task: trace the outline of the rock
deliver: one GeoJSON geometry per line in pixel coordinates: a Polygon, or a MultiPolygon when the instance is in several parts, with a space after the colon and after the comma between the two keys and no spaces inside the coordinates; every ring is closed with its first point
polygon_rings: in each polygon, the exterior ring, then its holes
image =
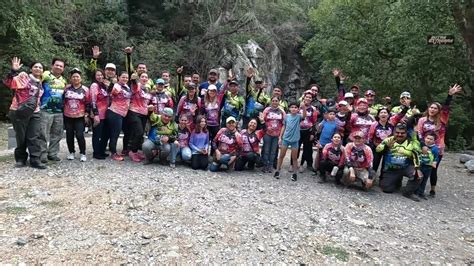
{"type": "Polygon", "coordinates": [[[465,163],[469,161],[474,159],[474,155],[466,154],[461,154],[459,158],[460,163],[465,163]]]}
{"type": "Polygon", "coordinates": [[[42,232],[36,232],[32,234],[31,237],[35,239],[40,239],[44,237],[44,233],[42,232]]]}
{"type": "Polygon", "coordinates": [[[287,251],[287,247],[284,245],[280,245],[280,250],[283,251],[287,251]]]}
{"type": "Polygon", "coordinates": [[[153,237],[151,233],[149,232],[143,232],[141,237],[145,239],[151,239],[153,237]]]}
{"type": "Polygon", "coordinates": [[[465,163],[466,168],[468,169],[469,173],[474,173],[474,158],[473,160],[469,160],[469,161],[465,163]]]}
{"type": "Polygon", "coordinates": [[[27,244],[28,242],[27,238],[25,237],[21,237],[17,239],[16,244],[19,246],[23,246],[27,244]]]}
{"type": "Polygon", "coordinates": [[[356,236],[352,236],[348,239],[352,242],[356,242],[360,240],[360,238],[356,236]]]}
{"type": "Polygon", "coordinates": [[[265,248],[261,245],[260,244],[257,248],[260,252],[264,252],[265,250],[265,248]]]}

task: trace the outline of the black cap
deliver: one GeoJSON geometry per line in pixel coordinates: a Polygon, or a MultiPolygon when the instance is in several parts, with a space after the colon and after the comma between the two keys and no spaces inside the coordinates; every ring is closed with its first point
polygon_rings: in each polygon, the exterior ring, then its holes
{"type": "Polygon", "coordinates": [[[255,80],[255,84],[262,84],[263,82],[263,80],[258,79],[260,80],[255,80]]]}
{"type": "Polygon", "coordinates": [[[196,89],[196,84],[191,82],[192,83],[187,84],[186,88],[189,89],[196,89]]]}
{"type": "Polygon", "coordinates": [[[231,80],[229,84],[231,85],[234,84],[239,85],[239,83],[235,80],[231,80]]]}
{"type": "Polygon", "coordinates": [[[68,73],[71,75],[75,74],[76,73],[80,74],[81,76],[82,73],[79,68],[74,68],[68,73]]]}

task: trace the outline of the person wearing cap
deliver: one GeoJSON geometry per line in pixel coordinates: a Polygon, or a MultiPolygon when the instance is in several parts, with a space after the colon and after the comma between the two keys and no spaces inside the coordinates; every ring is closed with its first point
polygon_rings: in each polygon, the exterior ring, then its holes
{"type": "Polygon", "coordinates": [[[26,167],[28,159],[31,167],[39,169],[46,169],[47,167],[41,160],[41,147],[47,141],[41,133],[40,108],[40,99],[44,91],[41,85],[41,79],[43,72],[43,64],[36,61],[30,65],[31,71],[29,75],[25,72],[20,72],[22,65],[21,58],[13,57],[11,64],[11,71],[3,81],[4,84],[13,91],[14,95],[9,108],[8,116],[13,126],[17,146],[14,151],[15,167],[26,167]],[[34,104],[34,111],[29,108],[22,111],[22,107],[29,104],[34,104]]]}
{"type": "MultiPolygon", "coordinates": [[[[125,66],[126,70],[130,77],[129,86],[131,86],[131,81],[134,80],[134,75],[131,74],[136,73],[137,78],[141,77],[143,73],[147,73],[148,70],[146,64],[142,62],[138,63],[136,68],[133,67],[131,54],[133,53],[133,47],[125,47],[124,51],[126,55],[125,66]]],[[[148,92],[151,92],[154,88],[154,83],[153,79],[150,78],[149,77],[144,85],[144,89],[148,92]]]]}
{"type": "Polygon", "coordinates": [[[274,97],[278,97],[279,99],[279,106],[285,113],[289,111],[288,104],[288,103],[284,98],[283,93],[283,89],[279,86],[275,86],[273,89],[272,94],[272,98],[274,97]]]}
{"type": "Polygon", "coordinates": [[[84,163],[87,159],[86,154],[86,144],[84,135],[85,125],[89,123],[90,101],[89,89],[86,86],[82,85],[81,72],[78,68],[75,68],[70,71],[70,85],[66,86],[63,93],[64,103],[64,123],[66,131],[66,140],[69,152],[67,159],[70,160],[75,160],[75,154],[74,135],[76,138],[79,146],[80,154],[80,161],[84,163]]]}
{"type": "Polygon", "coordinates": [[[265,128],[263,113],[260,113],[259,118],[252,118],[248,123],[246,129],[242,129],[240,133],[242,138],[242,145],[238,151],[238,155],[235,166],[235,171],[243,171],[246,165],[249,170],[254,170],[255,166],[260,160],[260,149],[259,145],[265,133],[264,126],[265,128]],[[257,130],[258,124],[262,124],[261,129],[257,130]]]}
{"type": "Polygon", "coordinates": [[[306,114],[300,123],[300,135],[298,151],[298,158],[302,147],[303,151],[301,157],[300,170],[301,172],[305,169],[302,167],[306,161],[308,171],[313,171],[313,155],[312,157],[313,150],[312,148],[316,133],[316,128],[319,114],[317,108],[312,105],[312,99],[313,95],[311,91],[307,90],[304,94],[304,99],[301,103],[301,107],[299,111],[301,115],[304,113],[306,114]]]}
{"type": "MultiPolygon", "coordinates": [[[[207,128],[209,132],[209,139],[213,140],[220,128],[221,114],[220,109],[221,111],[224,93],[218,93],[216,85],[209,85],[204,98],[203,106],[202,110],[206,118],[207,122],[207,128]]],[[[215,148],[211,147],[211,156],[214,155],[214,149],[215,148]]]]}
{"type": "Polygon", "coordinates": [[[166,93],[164,85],[165,85],[165,81],[163,79],[159,78],[155,81],[155,89],[153,93],[152,94],[153,96],[151,102],[154,107],[153,112],[156,114],[161,114],[164,109],[164,108],[168,107],[172,109],[174,108],[174,103],[172,98],[166,93]]]}
{"type": "Polygon", "coordinates": [[[385,139],[377,146],[376,151],[384,154],[383,179],[379,182],[383,192],[392,193],[401,188],[403,177],[408,177],[408,181],[402,195],[415,201],[421,201],[414,193],[418,187],[420,181],[419,177],[415,177],[415,173],[419,168],[419,154],[421,151],[420,144],[415,132],[409,138],[408,135],[407,124],[402,123],[398,123],[395,127],[394,135],[385,139]]]}
{"type": "Polygon", "coordinates": [[[240,121],[241,116],[243,112],[245,101],[243,97],[239,93],[239,83],[231,76],[229,80],[223,85],[222,93],[224,94],[223,99],[222,115],[221,122],[221,127],[226,127],[226,119],[231,116],[238,121],[240,121]]]}
{"type": "Polygon", "coordinates": [[[370,89],[365,92],[365,97],[368,103],[369,107],[369,113],[373,116],[375,117],[377,114],[379,109],[383,107],[381,104],[375,103],[375,97],[376,95],[374,90],[373,90],[370,89]]]}
{"type": "Polygon", "coordinates": [[[400,96],[400,105],[396,106],[394,106],[391,110],[392,115],[395,115],[401,112],[404,108],[405,107],[409,109],[406,111],[406,115],[407,117],[411,117],[414,115],[420,114],[420,112],[415,105],[412,109],[411,104],[411,95],[409,92],[405,91],[406,92],[402,92],[400,96]]]}
{"type": "Polygon", "coordinates": [[[187,116],[188,120],[188,127],[190,131],[193,131],[195,126],[196,118],[201,112],[202,104],[202,99],[198,96],[197,91],[196,84],[190,82],[187,86],[187,91],[185,95],[181,97],[177,107],[177,112],[178,116],[187,116]]]}
{"type": "Polygon", "coordinates": [[[236,126],[237,122],[234,117],[231,116],[226,118],[226,127],[221,128],[213,140],[212,144],[215,150],[215,154],[213,158],[213,161],[210,167],[210,171],[215,172],[219,171],[222,165],[226,166],[227,170],[233,168],[234,163],[237,157],[237,152],[242,145],[242,139],[240,134],[237,130],[236,126]]]}
{"type": "Polygon", "coordinates": [[[337,125],[338,132],[341,136],[343,145],[348,142],[347,141],[348,135],[349,135],[348,126],[347,126],[351,116],[350,106],[348,102],[344,100],[341,100],[337,105],[337,111],[335,120],[337,125]]]}
{"type": "Polygon", "coordinates": [[[124,142],[122,155],[128,155],[133,161],[138,162],[142,161],[145,158],[143,152],[139,151],[143,143],[143,136],[145,131],[145,127],[148,119],[148,112],[155,107],[151,104],[152,96],[148,91],[147,86],[149,78],[147,73],[143,72],[139,78],[139,82],[135,79],[132,80],[131,85],[132,96],[130,102],[130,107],[125,118],[125,127],[123,127],[124,137],[124,142]],[[127,142],[125,142],[125,137],[128,137],[127,142]]]}
{"type": "MultiPolygon", "coordinates": [[[[254,79],[255,87],[250,86],[251,81],[255,76],[255,71],[251,66],[247,71],[247,77],[245,85],[245,89],[246,93],[245,98],[245,108],[243,116],[243,122],[242,127],[243,129],[247,128],[249,121],[254,118],[258,118],[259,114],[264,110],[266,106],[268,106],[270,102],[270,98],[264,90],[264,82],[260,79],[254,79]]],[[[258,127],[261,125],[257,123],[258,127]]]]}
{"type": "Polygon", "coordinates": [[[365,133],[361,131],[354,131],[353,134],[353,142],[348,143],[345,147],[345,158],[346,160],[343,175],[343,183],[347,186],[354,183],[359,179],[362,183],[362,189],[368,189],[372,187],[372,183],[373,177],[369,175],[369,170],[372,166],[373,159],[373,155],[372,151],[369,146],[365,144],[364,140],[365,136],[365,133]]]}
{"type": "Polygon", "coordinates": [[[215,85],[219,93],[220,89],[221,91],[222,83],[220,83],[218,79],[219,77],[219,73],[217,69],[212,69],[208,72],[208,76],[207,81],[204,82],[199,85],[200,97],[204,97],[207,90],[208,86],[212,84],[215,85]]]}
{"type": "Polygon", "coordinates": [[[58,155],[60,148],[60,141],[63,135],[64,126],[63,113],[63,94],[67,81],[62,75],[63,74],[65,65],[64,60],[57,58],[53,58],[50,71],[44,71],[42,77],[42,84],[44,92],[41,98],[41,119],[41,138],[49,141],[47,142],[42,142],[41,153],[41,161],[45,164],[48,160],[53,161],[60,161],[58,155]]]}
{"type": "Polygon", "coordinates": [[[350,112],[354,112],[353,107],[355,104],[354,95],[350,92],[348,92],[344,94],[344,101],[346,101],[349,105],[350,112]]]}
{"type": "Polygon", "coordinates": [[[354,142],[353,133],[357,132],[361,132],[363,135],[363,139],[364,143],[368,143],[368,139],[369,135],[368,135],[370,127],[371,127],[375,120],[373,116],[369,114],[368,109],[368,104],[366,98],[360,98],[356,104],[356,112],[352,113],[348,125],[348,131],[352,133],[349,135],[349,139],[354,142]]]}
{"type": "MultiPolygon", "coordinates": [[[[104,69],[105,74],[105,78],[109,81],[110,81],[110,85],[109,89],[112,89],[113,85],[118,82],[117,81],[117,72],[116,65],[112,63],[107,63],[104,69]]],[[[89,66],[89,70],[93,72],[95,72],[98,68],[97,64],[97,60],[102,52],[100,50],[99,46],[93,46],[92,49],[92,57],[89,66]]]]}
{"type": "MultiPolygon", "coordinates": [[[[148,135],[148,139],[143,143],[142,148],[146,159],[145,164],[151,164],[156,156],[158,156],[160,160],[165,160],[172,151],[174,149],[180,144],[177,142],[178,132],[178,127],[173,118],[174,113],[171,108],[166,107],[160,115],[153,113],[150,116],[151,127],[150,131],[148,135]]],[[[174,164],[170,162],[170,167],[174,168],[174,164]]]]}
{"type": "Polygon", "coordinates": [[[124,160],[123,156],[118,154],[116,148],[118,139],[121,131],[123,127],[123,121],[127,114],[130,106],[130,101],[132,94],[131,88],[127,85],[128,81],[128,73],[122,72],[117,83],[114,84],[112,89],[110,93],[110,105],[106,113],[105,127],[107,135],[101,140],[101,144],[104,149],[104,151],[108,141],[110,140],[109,145],[109,149],[112,154],[111,157],[113,160],[120,161],[124,160]]]}
{"type": "Polygon", "coordinates": [[[327,101],[324,99],[319,99],[319,88],[317,84],[310,84],[310,89],[305,91],[301,97],[299,98],[299,102],[305,101],[304,100],[304,98],[307,92],[312,94],[312,98],[311,105],[313,105],[317,110],[318,115],[317,122],[318,123],[320,123],[323,119],[324,115],[327,111],[327,107],[325,103],[327,101]]]}

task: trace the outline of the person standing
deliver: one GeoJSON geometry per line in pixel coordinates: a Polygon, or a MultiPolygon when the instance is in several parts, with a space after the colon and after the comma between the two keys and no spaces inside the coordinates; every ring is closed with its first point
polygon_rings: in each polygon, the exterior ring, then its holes
{"type": "Polygon", "coordinates": [[[53,58],[50,71],[45,71],[42,76],[44,92],[41,98],[41,130],[42,138],[49,140],[49,146],[47,141],[42,148],[41,160],[44,164],[47,160],[54,161],[60,161],[58,155],[60,148],[60,141],[63,135],[64,128],[63,111],[63,94],[67,81],[62,75],[64,71],[65,64],[63,60],[58,58],[53,58]]]}
{"type": "Polygon", "coordinates": [[[247,71],[247,77],[245,85],[245,89],[246,93],[245,98],[245,109],[243,114],[243,118],[242,129],[246,129],[250,120],[253,119],[258,119],[259,113],[263,112],[266,106],[268,106],[270,102],[270,98],[269,97],[264,90],[265,85],[261,79],[254,79],[255,87],[252,87],[250,84],[252,79],[255,75],[255,70],[250,67],[247,71]]]}
{"type": "Polygon", "coordinates": [[[103,70],[97,69],[94,76],[94,81],[90,86],[91,110],[91,117],[93,120],[93,134],[92,138],[93,154],[93,158],[101,160],[105,159],[108,155],[102,147],[100,143],[101,139],[105,137],[105,117],[109,102],[108,86],[110,85],[110,81],[105,78],[105,74],[103,70]]]}

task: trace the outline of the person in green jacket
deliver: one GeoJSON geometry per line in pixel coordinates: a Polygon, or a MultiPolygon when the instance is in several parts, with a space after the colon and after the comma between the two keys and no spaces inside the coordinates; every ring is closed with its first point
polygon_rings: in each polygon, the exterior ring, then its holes
{"type": "MultiPolygon", "coordinates": [[[[252,79],[255,75],[255,71],[251,66],[247,71],[247,77],[245,87],[246,94],[245,97],[245,108],[243,116],[243,122],[242,129],[246,129],[250,120],[253,119],[257,119],[259,115],[270,103],[270,98],[268,94],[264,90],[264,84],[262,80],[258,79],[254,79],[255,87],[252,87],[250,84],[252,79]]],[[[258,124],[258,129],[260,129],[260,124],[258,124]]]]}
{"type": "MultiPolygon", "coordinates": [[[[147,68],[146,64],[142,62],[138,63],[136,69],[134,69],[131,56],[133,52],[133,47],[127,47],[123,50],[126,54],[126,59],[125,63],[126,71],[129,75],[131,77],[132,77],[132,73],[135,72],[137,73],[137,77],[140,77],[142,73],[147,73],[147,68]]],[[[152,78],[149,78],[145,86],[145,89],[149,92],[153,92],[155,88],[155,86],[154,82],[152,78]]]]}
{"type": "Polygon", "coordinates": [[[380,184],[383,192],[388,193],[394,192],[400,188],[402,184],[403,176],[408,177],[408,181],[402,195],[415,201],[421,201],[414,193],[418,187],[419,181],[415,174],[419,167],[419,154],[421,150],[419,142],[415,132],[409,139],[407,131],[408,133],[407,125],[399,122],[395,127],[394,135],[385,139],[376,147],[376,151],[384,154],[384,178],[382,179],[380,184]]]}

